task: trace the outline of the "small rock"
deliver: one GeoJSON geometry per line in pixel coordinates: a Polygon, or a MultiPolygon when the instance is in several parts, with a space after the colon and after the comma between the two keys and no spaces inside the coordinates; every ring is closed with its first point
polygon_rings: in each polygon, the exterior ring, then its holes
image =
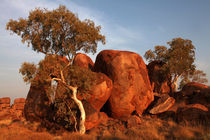
{"type": "Polygon", "coordinates": [[[172,107],[175,102],[175,99],[172,97],[170,97],[166,95],[162,96],[158,99],[158,100],[156,104],[154,106],[149,112],[149,113],[154,114],[158,114],[166,111],[171,107],[172,107]]]}

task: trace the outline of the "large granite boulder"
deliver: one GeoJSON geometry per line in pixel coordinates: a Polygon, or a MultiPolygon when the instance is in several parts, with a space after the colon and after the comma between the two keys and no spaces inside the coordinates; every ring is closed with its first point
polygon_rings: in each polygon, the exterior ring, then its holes
{"type": "Polygon", "coordinates": [[[97,57],[95,62],[94,71],[103,73],[107,75],[113,82],[113,89],[110,97],[108,101],[103,108],[103,112],[104,111],[112,117],[124,120],[127,120],[135,110],[140,116],[143,112],[153,100],[154,98],[150,83],[148,74],[146,66],[141,56],[135,53],[126,51],[103,50],[105,51],[100,52],[97,57]]]}
{"type": "Polygon", "coordinates": [[[109,98],[111,94],[112,89],[113,87],[112,80],[109,79],[105,74],[101,73],[96,73],[97,79],[96,77],[97,81],[96,79],[96,86],[95,84],[88,93],[89,93],[89,95],[86,99],[97,111],[101,111],[100,110],[107,101],[109,98]]]}
{"type": "Polygon", "coordinates": [[[78,66],[84,68],[86,68],[92,70],[94,66],[94,63],[89,56],[86,55],[81,53],[80,53],[76,54],[76,55],[73,60],[73,65],[78,66]]]}
{"type": "Polygon", "coordinates": [[[171,78],[169,74],[167,74],[162,70],[161,69],[162,66],[163,68],[164,62],[160,61],[153,61],[151,62],[147,65],[147,67],[149,76],[152,87],[153,92],[155,92],[161,94],[169,94],[173,89],[172,90],[171,78]]]}
{"type": "Polygon", "coordinates": [[[26,99],[24,110],[24,114],[27,120],[32,121],[41,121],[41,119],[46,118],[48,116],[48,112],[50,107],[50,101],[46,93],[47,91],[47,86],[39,85],[34,84],[32,83],[26,99]]]}

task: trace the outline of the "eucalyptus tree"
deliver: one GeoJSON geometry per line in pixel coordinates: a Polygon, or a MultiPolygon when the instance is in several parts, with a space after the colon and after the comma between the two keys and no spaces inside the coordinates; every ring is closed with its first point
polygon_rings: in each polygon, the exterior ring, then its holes
{"type": "MultiPolygon", "coordinates": [[[[38,76],[40,81],[51,81],[51,83],[60,83],[71,91],[71,97],[79,107],[81,114],[80,125],[79,129],[80,133],[85,134],[85,111],[83,105],[81,101],[77,99],[77,93],[79,86],[84,85],[84,83],[79,85],[74,84],[72,87],[71,83],[73,82],[69,82],[69,67],[71,66],[71,62],[73,58],[78,51],[83,51],[86,53],[96,53],[98,41],[103,43],[101,44],[105,44],[105,37],[100,32],[101,27],[94,24],[94,22],[88,19],[81,21],[75,14],[70,11],[64,6],[60,6],[54,10],[49,10],[45,9],[37,8],[31,11],[26,19],[20,18],[17,20],[10,19],[5,28],[15,34],[16,34],[22,38],[22,42],[27,44],[28,47],[32,46],[32,50],[46,55],[45,59],[41,61],[38,66],[30,63],[23,63],[19,71],[23,76],[24,81],[28,83],[34,81],[38,76]],[[68,57],[68,63],[64,63],[58,60],[64,56],[68,57]],[[51,61],[56,60],[58,61],[51,61]]],[[[52,84],[52,88],[57,86],[52,84]]]]}

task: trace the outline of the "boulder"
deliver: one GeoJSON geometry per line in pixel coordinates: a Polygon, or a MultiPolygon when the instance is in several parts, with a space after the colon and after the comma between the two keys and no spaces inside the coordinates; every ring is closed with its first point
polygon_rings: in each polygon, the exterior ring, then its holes
{"type": "Polygon", "coordinates": [[[188,123],[192,125],[204,125],[208,126],[210,125],[209,121],[210,123],[210,114],[209,110],[205,106],[198,104],[192,104],[190,105],[186,105],[188,106],[178,108],[177,112],[176,113],[176,120],[180,123],[188,123]]]}
{"type": "Polygon", "coordinates": [[[110,97],[113,85],[112,84],[112,80],[109,79],[105,74],[101,73],[97,73],[96,76],[97,76],[96,85],[94,85],[88,93],[90,94],[88,95],[90,96],[86,97],[86,99],[97,111],[101,111],[100,110],[107,101],[109,98],[110,97]]]}
{"type": "Polygon", "coordinates": [[[13,109],[18,110],[24,110],[25,102],[25,98],[18,98],[14,100],[14,104],[12,106],[13,109]]]}
{"type": "Polygon", "coordinates": [[[0,110],[7,109],[11,108],[10,107],[10,104],[0,104],[0,110]]]}
{"type": "Polygon", "coordinates": [[[201,84],[193,82],[186,84],[183,88],[181,92],[179,93],[179,97],[180,99],[178,100],[183,100],[187,103],[185,104],[200,104],[204,105],[210,109],[210,88],[208,88],[208,86],[201,84]]]}
{"type": "Polygon", "coordinates": [[[146,66],[141,56],[135,53],[126,51],[104,50],[98,54],[94,67],[94,72],[101,72],[107,75],[113,82],[113,87],[110,98],[103,108],[103,112],[104,111],[112,117],[124,120],[127,120],[135,110],[140,116],[143,112],[153,100],[154,98],[150,83],[146,66]]]}
{"type": "Polygon", "coordinates": [[[0,104],[10,104],[11,99],[8,97],[2,97],[4,98],[0,98],[0,104]]]}
{"type": "Polygon", "coordinates": [[[78,66],[84,68],[86,68],[92,70],[94,66],[94,64],[90,57],[86,55],[81,53],[77,53],[73,60],[73,65],[78,66]]]}
{"type": "Polygon", "coordinates": [[[172,97],[165,95],[164,96],[160,96],[160,97],[157,101],[153,107],[149,112],[152,114],[157,114],[162,113],[166,111],[171,107],[172,107],[175,102],[175,99],[172,97]]]}
{"type": "Polygon", "coordinates": [[[172,88],[171,79],[170,75],[165,73],[161,68],[164,64],[164,62],[160,61],[154,61],[150,62],[147,66],[149,76],[152,87],[153,92],[156,92],[160,94],[169,94],[173,90],[172,88]]]}
{"type": "Polygon", "coordinates": [[[39,85],[35,84],[32,83],[25,102],[24,113],[25,116],[27,120],[32,121],[39,121],[43,118],[47,117],[50,106],[49,98],[48,98],[46,93],[47,87],[43,85],[39,85]]]}
{"type": "Polygon", "coordinates": [[[13,109],[18,110],[24,110],[25,103],[15,103],[17,104],[13,104],[12,107],[13,109]]]}
{"type": "Polygon", "coordinates": [[[14,104],[25,103],[25,98],[17,98],[14,100],[14,104]]]}
{"type": "Polygon", "coordinates": [[[86,130],[89,130],[95,127],[102,121],[106,121],[108,118],[108,117],[105,113],[97,111],[98,110],[94,109],[90,103],[84,100],[82,101],[83,103],[86,114],[86,118],[85,123],[86,130]]]}
{"type": "Polygon", "coordinates": [[[196,92],[198,92],[196,93],[200,92],[204,90],[207,90],[208,88],[208,86],[206,85],[194,82],[189,82],[191,83],[188,83],[185,85],[184,86],[182,89],[182,93],[184,97],[185,96],[191,95],[196,92]]]}

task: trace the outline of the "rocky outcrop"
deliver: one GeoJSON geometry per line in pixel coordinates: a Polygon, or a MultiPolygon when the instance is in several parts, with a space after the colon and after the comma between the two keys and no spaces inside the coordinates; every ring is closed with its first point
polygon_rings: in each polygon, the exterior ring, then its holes
{"type": "Polygon", "coordinates": [[[210,117],[210,89],[205,85],[193,82],[191,83],[189,83],[183,87],[182,91],[175,93],[176,97],[175,95],[176,100],[175,104],[165,112],[157,115],[159,116],[157,117],[164,119],[168,119],[170,118],[178,122],[179,123],[187,123],[191,125],[201,125],[208,126],[210,121],[209,119],[210,117]]]}
{"type": "Polygon", "coordinates": [[[103,73],[107,75],[113,82],[113,89],[110,97],[108,101],[102,109],[112,117],[124,120],[127,120],[135,110],[140,116],[151,102],[152,102],[154,98],[149,79],[146,66],[142,58],[137,54],[132,52],[124,51],[105,50],[100,52],[97,57],[95,62],[94,71],[103,73]]]}
{"type": "Polygon", "coordinates": [[[78,66],[84,68],[86,68],[92,70],[94,66],[94,64],[90,57],[84,54],[80,53],[76,54],[76,55],[73,60],[73,64],[74,66],[78,66]]]}
{"type": "Polygon", "coordinates": [[[8,97],[2,97],[4,98],[0,98],[0,111],[4,109],[9,109],[10,107],[10,103],[11,99],[8,97]]]}
{"type": "Polygon", "coordinates": [[[0,121],[1,119],[1,118],[5,118],[13,120],[19,120],[24,119],[23,111],[25,102],[25,99],[23,98],[18,98],[14,100],[14,103],[11,107],[10,105],[10,101],[11,101],[9,97],[3,97],[5,98],[0,98],[0,121]]]}
{"type": "Polygon", "coordinates": [[[165,73],[162,69],[161,71],[161,67],[163,67],[164,63],[161,61],[154,61],[150,62],[147,66],[149,76],[152,87],[153,92],[155,92],[161,94],[168,94],[173,91],[172,86],[171,82],[170,78],[171,79],[170,75],[165,73]]]}

